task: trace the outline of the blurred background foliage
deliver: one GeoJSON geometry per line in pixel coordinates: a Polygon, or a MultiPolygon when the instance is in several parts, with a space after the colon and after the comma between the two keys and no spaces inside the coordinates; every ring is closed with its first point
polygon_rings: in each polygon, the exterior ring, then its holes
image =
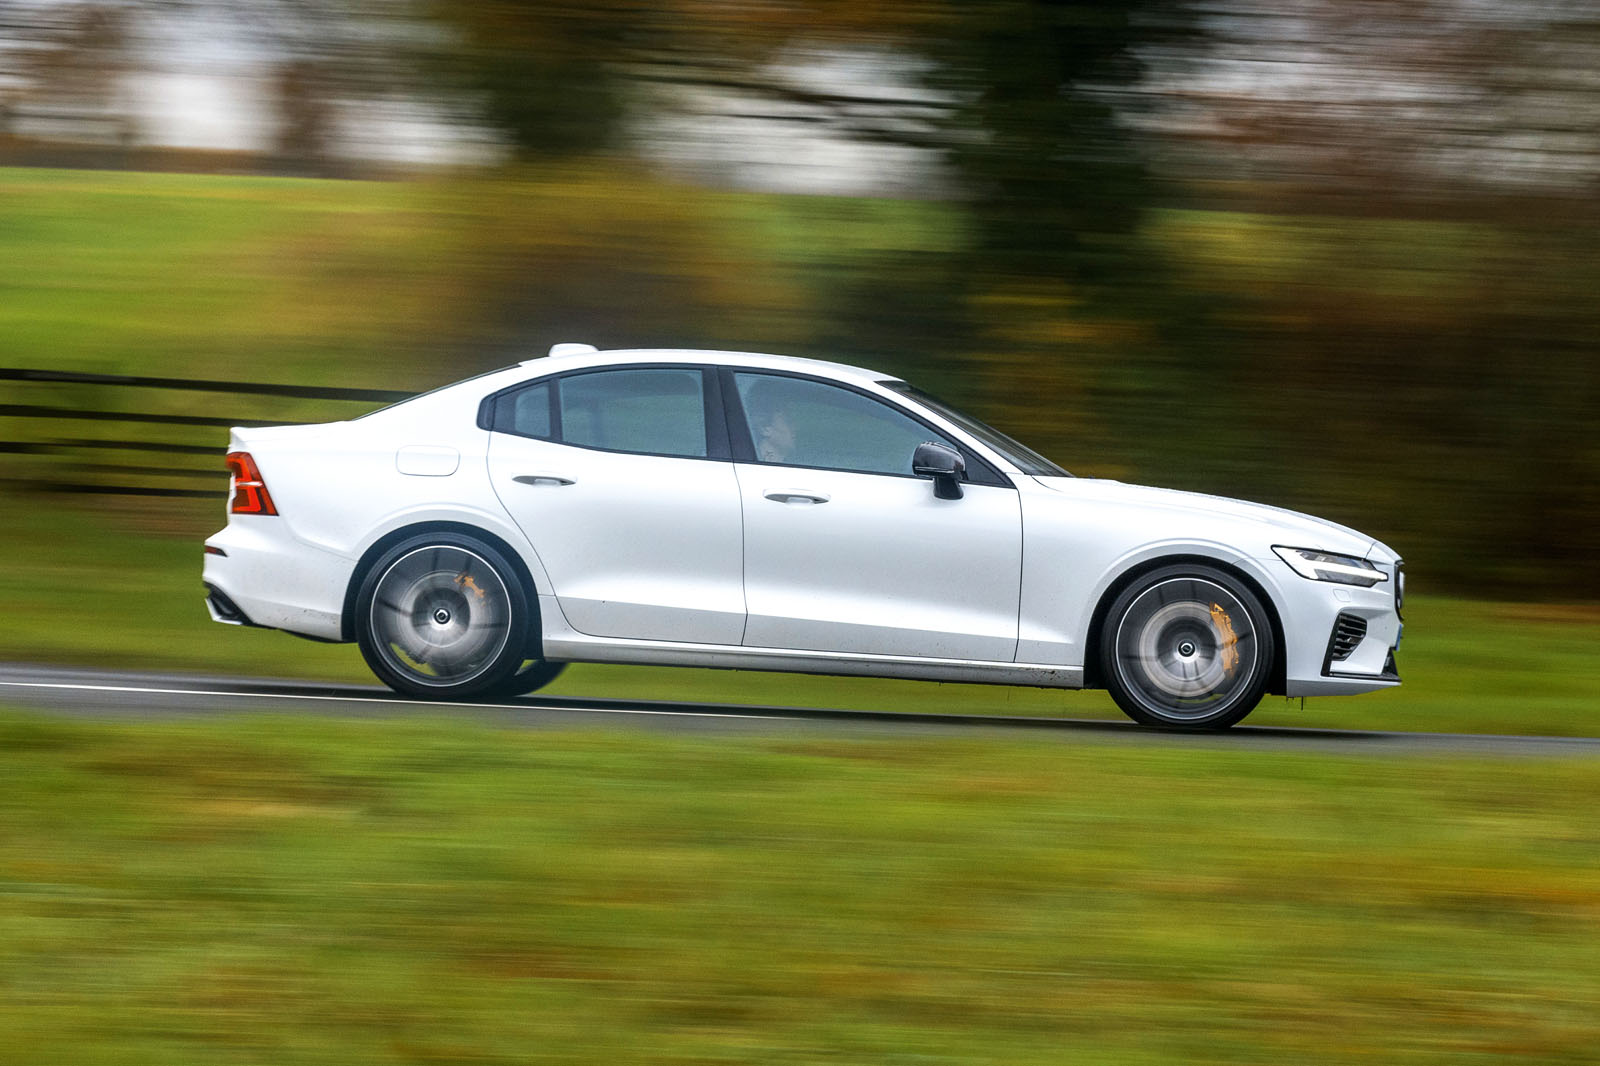
{"type": "MultiPolygon", "coordinates": [[[[329,0],[0,0],[0,194],[0,365],[419,389],[542,352],[552,342],[759,349],[855,361],[907,375],[1039,447],[1075,472],[1248,497],[1323,514],[1384,537],[1406,554],[1420,587],[1520,599],[1600,597],[1589,532],[1600,519],[1600,449],[1590,428],[1600,404],[1600,82],[1600,13],[1558,0],[983,0],[903,2],[672,0],[329,0]]],[[[283,409],[272,417],[337,417],[321,409],[283,409]]]]}
{"type": "MultiPolygon", "coordinates": [[[[1255,498],[1338,519],[1386,539],[1407,556],[1412,582],[1401,689],[1350,701],[1266,701],[1256,724],[1597,736],[1600,609],[1600,595],[1590,533],[1600,521],[1600,240],[1600,10],[1565,0],[0,0],[0,367],[416,391],[542,353],[554,342],[756,349],[855,361],[907,376],[1032,443],[1077,473],[1255,498]]],[[[130,704],[128,722],[0,714],[0,1034],[16,1062],[585,1062],[1595,1062],[1599,896],[1593,760],[1398,754],[1381,742],[1337,754],[1149,743],[1088,731],[1026,738],[778,733],[700,737],[510,729],[500,713],[342,721],[218,714],[178,723],[130,704]]],[[[0,658],[371,682],[353,650],[214,626],[201,608],[198,540],[222,524],[226,422],[343,419],[353,401],[0,379],[0,658]],[[210,498],[45,493],[64,478],[115,486],[197,484],[210,498]],[[133,423],[36,416],[49,407],[197,420],[133,423]]],[[[1115,715],[1105,694],[588,665],[565,672],[552,694],[1016,715],[1115,715]]]]}

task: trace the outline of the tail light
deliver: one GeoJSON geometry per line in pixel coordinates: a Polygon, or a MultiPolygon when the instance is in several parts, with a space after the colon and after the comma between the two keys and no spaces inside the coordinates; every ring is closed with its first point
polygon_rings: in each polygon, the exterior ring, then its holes
{"type": "Polygon", "coordinates": [[[238,451],[226,454],[226,463],[232,476],[232,496],[230,512],[236,514],[277,515],[277,511],[257,466],[249,452],[238,451]]]}

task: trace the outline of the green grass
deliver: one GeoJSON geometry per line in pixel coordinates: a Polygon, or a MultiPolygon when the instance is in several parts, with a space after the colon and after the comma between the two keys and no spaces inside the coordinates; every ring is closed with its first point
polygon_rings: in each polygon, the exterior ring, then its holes
{"type": "Polygon", "coordinates": [[[1051,740],[828,738],[812,733],[679,739],[648,731],[508,731],[463,721],[221,718],[207,722],[68,722],[0,712],[0,1027],[9,1061],[33,1063],[765,1063],[1594,1063],[1600,1039],[1600,897],[1593,760],[1343,757],[1051,740]]]}
{"type": "MultiPolygon", "coordinates": [[[[199,541],[223,525],[222,504],[175,503],[158,512],[98,513],[58,501],[1,496],[0,551],[12,564],[0,569],[0,605],[27,623],[8,626],[4,659],[102,666],[273,676],[373,683],[355,647],[318,645],[274,632],[218,626],[208,619],[201,600],[199,541]]],[[[1299,702],[1269,697],[1249,720],[1252,724],[1520,734],[1600,735],[1600,609],[1492,604],[1417,595],[1408,606],[1406,637],[1399,656],[1405,683],[1398,691],[1299,702]]],[[[550,694],[959,713],[1121,717],[1104,693],[737,672],[579,665],[546,690],[550,694]]],[[[1426,575],[1413,574],[1413,585],[1426,585],[1426,575]]]]}
{"type": "Polygon", "coordinates": [[[426,326],[428,258],[445,250],[434,226],[405,227],[413,190],[403,184],[0,168],[0,364],[178,376],[255,378],[326,383],[337,366],[379,377],[388,344],[426,326]],[[251,366],[265,367],[271,374],[252,374],[251,366]]]}
{"type": "MultiPolygon", "coordinates": [[[[773,322],[793,337],[797,323],[824,315],[814,304],[818,278],[891,249],[933,252],[955,242],[959,224],[950,210],[924,203],[731,193],[700,189],[614,169],[494,172],[405,182],[344,181],[0,167],[0,365],[130,374],[422,389],[508,362],[513,350],[531,355],[574,325],[601,330],[597,344],[656,336],[658,342],[773,344],[773,322]]],[[[252,399],[259,417],[299,417],[307,405],[252,399]]]]}

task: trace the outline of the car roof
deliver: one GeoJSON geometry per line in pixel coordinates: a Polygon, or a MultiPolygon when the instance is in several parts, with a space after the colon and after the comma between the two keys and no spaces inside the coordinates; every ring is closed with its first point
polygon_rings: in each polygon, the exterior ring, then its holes
{"type": "Polygon", "coordinates": [[[859,383],[874,383],[895,379],[894,375],[847,364],[799,357],[747,352],[691,349],[646,349],[586,350],[576,345],[556,345],[551,355],[523,361],[519,366],[531,371],[555,373],[573,369],[642,363],[678,363],[709,364],[810,374],[859,383]]]}

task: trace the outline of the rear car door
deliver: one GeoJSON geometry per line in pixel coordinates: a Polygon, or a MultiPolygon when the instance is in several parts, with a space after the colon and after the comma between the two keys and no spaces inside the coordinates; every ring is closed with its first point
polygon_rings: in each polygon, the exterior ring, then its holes
{"type": "Polygon", "coordinates": [[[497,496],[532,543],[568,622],[578,631],[592,636],[738,645],[744,628],[741,509],[714,372],[697,366],[653,365],[582,370],[507,390],[490,400],[489,473],[497,496]]]}

